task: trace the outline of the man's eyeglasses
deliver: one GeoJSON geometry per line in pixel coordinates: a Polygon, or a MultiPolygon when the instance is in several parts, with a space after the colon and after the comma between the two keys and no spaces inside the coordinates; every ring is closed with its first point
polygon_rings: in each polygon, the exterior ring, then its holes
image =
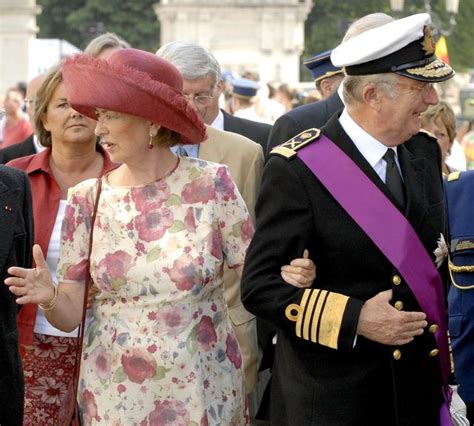
{"type": "Polygon", "coordinates": [[[417,84],[405,84],[399,82],[395,84],[398,86],[403,87],[412,91],[418,91],[420,95],[424,96],[425,95],[432,89],[434,89],[434,87],[433,83],[417,84]]]}
{"type": "Polygon", "coordinates": [[[195,96],[191,95],[183,95],[189,100],[187,101],[193,102],[198,105],[201,106],[207,106],[211,103],[213,96],[206,95],[208,96],[202,95],[195,96]]]}

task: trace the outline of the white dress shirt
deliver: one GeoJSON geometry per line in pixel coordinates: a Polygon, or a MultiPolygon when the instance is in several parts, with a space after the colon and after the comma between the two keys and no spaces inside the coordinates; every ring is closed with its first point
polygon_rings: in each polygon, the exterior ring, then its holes
{"type": "Polygon", "coordinates": [[[386,170],[387,162],[382,158],[388,149],[392,149],[395,153],[395,160],[401,176],[403,177],[401,170],[397,153],[397,147],[387,147],[372,136],[359,126],[350,116],[345,107],[339,119],[340,124],[362,155],[368,162],[385,184],[386,170]]]}

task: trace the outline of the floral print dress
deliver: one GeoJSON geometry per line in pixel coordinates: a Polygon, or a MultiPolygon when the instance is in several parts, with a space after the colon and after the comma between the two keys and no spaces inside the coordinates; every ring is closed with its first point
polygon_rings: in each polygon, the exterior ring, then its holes
{"type": "MultiPolygon", "coordinates": [[[[247,423],[247,417],[240,350],[229,320],[223,290],[223,266],[225,261],[231,268],[242,265],[253,228],[245,205],[225,166],[190,158],[181,158],[176,168],[166,177],[148,185],[129,187],[111,186],[104,176],[95,226],[93,247],[91,255],[91,275],[99,290],[92,307],[92,320],[84,338],[79,391],[79,400],[85,424],[122,425],[239,425],[247,423]]],[[[58,281],[84,283],[91,217],[97,188],[97,179],[82,182],[70,191],[62,232],[60,260],[58,267],[58,281]]]]}

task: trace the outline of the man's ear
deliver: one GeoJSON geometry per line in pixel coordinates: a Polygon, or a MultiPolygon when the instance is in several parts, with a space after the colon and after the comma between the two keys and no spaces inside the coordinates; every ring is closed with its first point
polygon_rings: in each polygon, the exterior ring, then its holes
{"type": "Polygon", "coordinates": [[[214,96],[215,96],[219,97],[223,92],[225,85],[223,80],[219,80],[215,85],[214,90],[214,96]]]}
{"type": "Polygon", "coordinates": [[[331,92],[332,86],[332,82],[330,79],[326,78],[325,78],[320,81],[320,90],[321,94],[325,97],[329,96],[327,95],[331,92]]]}
{"type": "Polygon", "coordinates": [[[374,108],[377,108],[381,101],[382,93],[380,89],[375,85],[371,83],[366,86],[362,89],[362,98],[364,103],[374,108]]]}

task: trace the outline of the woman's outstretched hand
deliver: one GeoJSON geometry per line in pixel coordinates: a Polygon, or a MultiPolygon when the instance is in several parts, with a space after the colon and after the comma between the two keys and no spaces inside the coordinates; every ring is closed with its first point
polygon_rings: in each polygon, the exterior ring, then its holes
{"type": "Polygon", "coordinates": [[[40,246],[36,243],[33,247],[33,257],[37,268],[28,269],[17,267],[10,267],[7,272],[12,276],[5,279],[5,284],[9,286],[10,291],[17,296],[16,302],[21,305],[31,303],[40,304],[38,303],[47,304],[54,298],[54,286],[51,274],[49,270],[40,246]]]}
{"type": "Polygon", "coordinates": [[[303,258],[298,258],[291,261],[290,265],[285,265],[281,267],[281,276],[287,283],[300,288],[306,288],[311,286],[316,276],[316,266],[313,261],[309,257],[309,251],[305,249],[303,254],[303,258]]]}

